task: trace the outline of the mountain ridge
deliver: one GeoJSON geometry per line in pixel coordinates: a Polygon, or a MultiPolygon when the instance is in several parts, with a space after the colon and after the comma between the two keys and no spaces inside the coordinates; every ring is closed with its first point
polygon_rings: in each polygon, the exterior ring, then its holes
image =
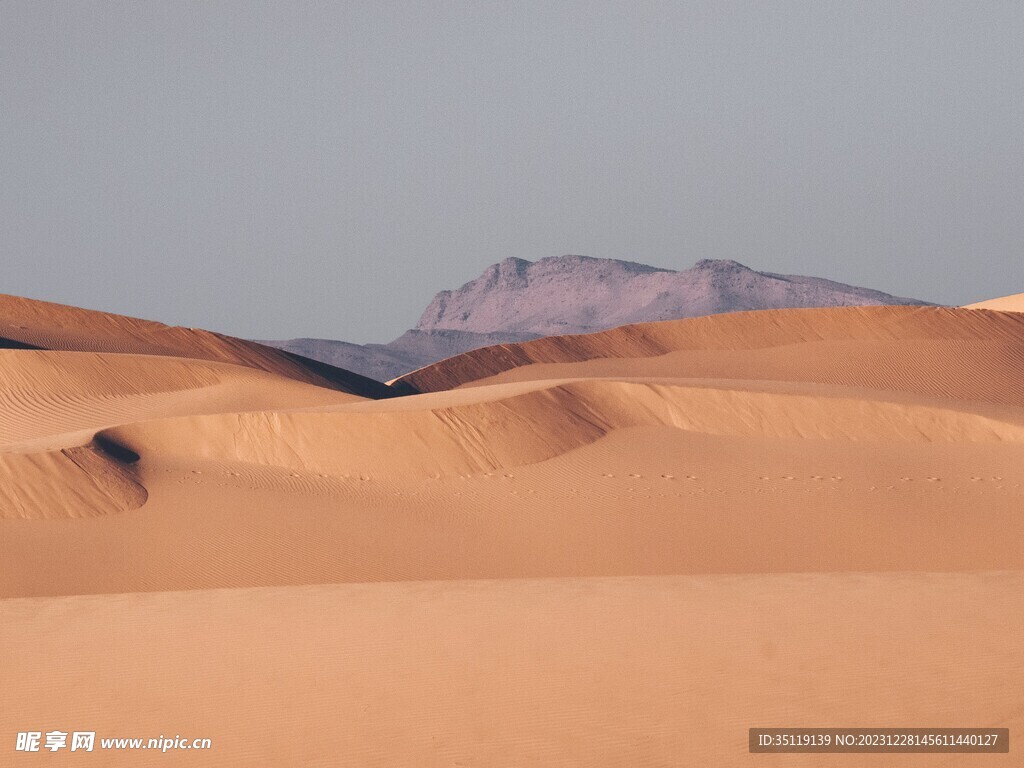
{"type": "Polygon", "coordinates": [[[758,271],[730,259],[701,259],[690,269],[678,271],[631,261],[576,255],[546,257],[534,262],[511,256],[486,268],[480,275],[459,287],[438,292],[425,309],[415,327],[388,343],[360,345],[339,341],[306,338],[264,343],[374,378],[388,380],[448,357],[492,344],[526,341],[546,336],[596,332],[623,325],[749,310],[864,305],[926,305],[930,303],[822,278],[758,271]]]}

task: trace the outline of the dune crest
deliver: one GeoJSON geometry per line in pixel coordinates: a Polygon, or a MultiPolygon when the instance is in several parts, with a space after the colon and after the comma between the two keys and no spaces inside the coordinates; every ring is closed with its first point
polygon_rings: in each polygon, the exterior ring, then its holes
{"type": "Polygon", "coordinates": [[[995,298],[988,300],[967,305],[963,308],[972,309],[985,309],[994,311],[1009,312],[1024,312],[1024,293],[995,298]]]}
{"type": "Polygon", "coordinates": [[[125,512],[142,507],[148,496],[145,487],[138,481],[124,457],[116,458],[98,443],[79,447],[38,453],[0,453],[0,519],[14,519],[31,520],[88,517],[125,512]]]}
{"type": "MultiPolygon", "coordinates": [[[[1021,343],[1024,338],[1024,318],[1017,315],[986,313],[940,307],[870,306],[818,309],[766,310],[624,326],[593,334],[554,337],[482,348],[427,366],[394,380],[395,386],[406,391],[429,392],[451,389],[516,370],[515,377],[533,377],[527,366],[582,363],[594,360],[619,361],[620,375],[627,375],[636,362],[676,352],[701,350],[706,353],[750,352],[804,344],[822,343],[811,351],[814,365],[831,364],[830,352],[843,354],[844,350],[830,350],[825,343],[870,342],[880,345],[898,345],[904,353],[915,354],[914,342],[1006,344],[1015,351],[1014,365],[1019,364],[1021,343]]],[[[869,366],[860,372],[861,377],[870,372],[869,366]]]]}
{"type": "Polygon", "coordinates": [[[0,294],[0,347],[92,352],[107,352],[167,356],[235,364],[366,397],[387,396],[387,389],[371,379],[252,342],[199,329],[166,326],[160,323],[108,313],[0,294]]]}
{"type": "Polygon", "coordinates": [[[361,413],[342,409],[239,413],[154,420],[101,432],[145,457],[190,457],[265,465],[326,474],[364,474],[378,478],[451,476],[537,464],[590,444],[617,430],[639,427],[658,427],[719,436],[855,441],[1024,443],[1024,413],[978,406],[973,409],[950,407],[939,400],[933,403],[886,401],[865,393],[820,388],[804,392],[760,390],[737,383],[709,382],[699,385],[668,381],[579,380],[555,384],[508,397],[487,393],[496,399],[419,411],[404,408],[361,413]]]}
{"type": "Polygon", "coordinates": [[[71,447],[89,442],[99,429],[159,417],[190,414],[228,412],[265,408],[286,408],[358,402],[358,397],[245,366],[162,356],[116,353],[28,350],[0,350],[0,453],[71,447]]]}
{"type": "MultiPolygon", "coordinates": [[[[917,306],[771,310],[625,326],[602,332],[486,347],[422,368],[386,388],[226,336],[0,297],[0,598],[0,643],[19,661],[0,670],[0,733],[87,722],[110,735],[181,733],[214,741],[196,765],[729,765],[750,765],[745,729],[756,726],[991,725],[1020,730],[1024,475],[1024,314],[917,306]],[[238,691],[246,692],[246,718],[239,718],[238,691]],[[59,688],[72,668],[77,685],[59,688]]],[[[168,758],[150,749],[112,764],[164,765],[168,758]]],[[[961,756],[941,756],[927,765],[961,765],[961,756]]],[[[814,763],[847,766],[844,754],[814,763]]]]}

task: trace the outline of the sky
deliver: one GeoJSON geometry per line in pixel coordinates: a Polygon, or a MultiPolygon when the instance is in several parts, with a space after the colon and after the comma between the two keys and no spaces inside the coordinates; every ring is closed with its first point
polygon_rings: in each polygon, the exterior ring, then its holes
{"type": "Polygon", "coordinates": [[[471,2],[257,2],[63,2],[0,0],[0,291],[256,338],[324,337],[360,342],[390,340],[412,325],[437,291],[462,285],[502,258],[583,254],[682,269],[703,258],[729,258],[768,271],[820,276],[941,303],[960,304],[1024,290],[1024,2],[728,2],[477,1],[471,2]]]}

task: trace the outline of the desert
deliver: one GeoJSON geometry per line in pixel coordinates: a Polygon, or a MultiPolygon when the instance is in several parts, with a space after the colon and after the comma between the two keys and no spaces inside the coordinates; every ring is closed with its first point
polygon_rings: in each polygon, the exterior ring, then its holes
{"type": "Polygon", "coordinates": [[[0,768],[1024,768],[1024,44],[1024,3],[953,0],[651,0],[159,0],[2,0],[0,29],[0,768]]]}
{"type": "MultiPolygon", "coordinates": [[[[113,736],[179,734],[212,739],[213,749],[188,753],[189,765],[798,765],[803,755],[749,755],[746,729],[759,725],[871,727],[881,722],[1022,729],[1024,538],[1024,314],[920,305],[767,309],[661,321],[484,347],[417,369],[385,384],[237,338],[5,296],[0,357],[0,642],[14,660],[0,671],[0,731],[15,731],[28,722],[67,724],[113,736]]],[[[108,752],[106,764],[169,765],[161,751],[108,752]]],[[[962,755],[902,755],[906,765],[961,765],[962,755]]],[[[847,765],[845,755],[817,755],[815,765],[847,765]]],[[[53,754],[71,765],[80,753],[53,754]]],[[[985,765],[1006,756],[971,756],[985,765]]]]}

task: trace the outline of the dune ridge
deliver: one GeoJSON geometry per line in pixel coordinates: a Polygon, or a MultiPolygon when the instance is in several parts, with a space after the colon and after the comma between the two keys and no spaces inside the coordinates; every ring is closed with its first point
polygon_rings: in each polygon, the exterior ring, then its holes
{"type": "Polygon", "coordinates": [[[453,475],[516,467],[542,462],[593,442],[618,429],[653,426],[703,434],[746,437],[943,442],[1024,442],[1024,415],[1016,410],[952,407],[945,403],[895,402],[820,389],[809,393],[761,391],[718,382],[698,386],[668,381],[641,382],[606,380],[579,380],[549,386],[509,397],[445,408],[364,412],[306,409],[301,412],[248,412],[164,419],[104,430],[101,434],[147,456],[191,456],[328,473],[349,472],[380,474],[382,468],[394,462],[410,475],[453,475]],[[414,439],[402,441],[400,435],[414,435],[414,439]]]}
{"type": "Polygon", "coordinates": [[[1016,347],[1024,337],[1024,319],[1017,314],[976,312],[940,307],[871,306],[818,309],[763,310],[672,321],[629,325],[597,333],[574,336],[561,336],[482,348],[425,367],[401,377],[393,382],[398,388],[420,393],[450,389],[531,365],[584,362],[597,359],[624,360],[656,357],[677,351],[749,351],[813,342],[865,341],[899,343],[919,341],[1004,343],[1016,347]]]}
{"type": "Polygon", "coordinates": [[[0,519],[37,519],[86,517],[123,512],[140,508],[145,502],[149,494],[123,461],[118,461],[95,442],[81,447],[27,454],[0,454],[0,519]]]}
{"type": "MultiPolygon", "coordinates": [[[[759,756],[746,752],[747,727],[899,724],[1009,727],[1015,744],[1024,725],[1015,694],[1024,682],[1020,621],[1024,547],[1024,315],[972,309],[867,307],[745,312],[495,346],[460,355],[378,388],[340,385],[332,372],[240,340],[41,303],[0,299],[6,341],[0,351],[0,643],[16,661],[0,666],[0,740],[31,727],[96,727],[99,736],[177,734],[212,738],[213,750],[188,754],[189,764],[219,767],[292,764],[371,765],[805,765],[804,756],[759,756]]],[[[167,764],[167,755],[143,751],[104,755],[112,765],[167,764]]],[[[962,756],[900,756],[907,765],[961,765],[962,756]]],[[[814,760],[823,765],[849,764],[844,754],[814,760]]]]}
{"type": "Polygon", "coordinates": [[[250,409],[350,403],[362,398],[235,364],[129,353],[106,353],[0,349],[0,453],[58,447],[71,447],[88,440],[102,428],[163,416],[240,411],[250,409]]]}
{"type": "Polygon", "coordinates": [[[235,364],[366,397],[387,396],[388,390],[371,379],[252,342],[200,329],[167,326],[156,322],[13,296],[0,294],[0,337],[10,345],[40,349],[71,351],[128,353],[177,357],[235,364]]]}
{"type": "Polygon", "coordinates": [[[968,309],[983,309],[992,311],[1013,312],[1024,312],[1024,293],[1021,293],[992,299],[967,305],[964,307],[968,309]]]}

